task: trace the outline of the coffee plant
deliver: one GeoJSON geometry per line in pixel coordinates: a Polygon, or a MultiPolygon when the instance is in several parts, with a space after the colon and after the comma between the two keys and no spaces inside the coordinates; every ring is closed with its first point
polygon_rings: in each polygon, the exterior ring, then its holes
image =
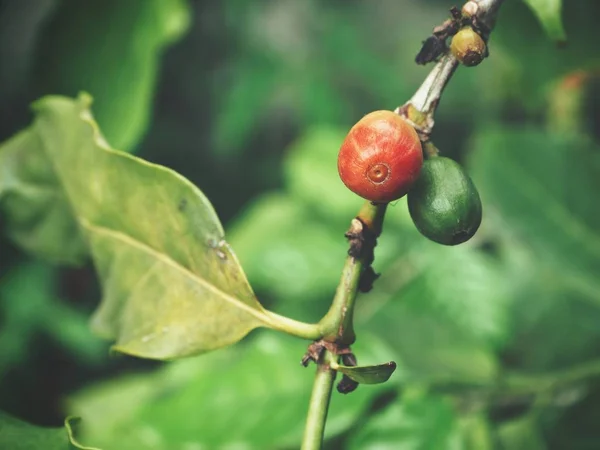
{"type": "Polygon", "coordinates": [[[562,6],[560,0],[469,0],[463,5],[428,2],[292,2],[109,0],[0,1],[1,116],[0,173],[0,411],[0,449],[185,450],[218,449],[599,449],[600,305],[600,217],[596,208],[600,176],[600,72],[592,25],[600,10],[593,0],[562,6]]]}

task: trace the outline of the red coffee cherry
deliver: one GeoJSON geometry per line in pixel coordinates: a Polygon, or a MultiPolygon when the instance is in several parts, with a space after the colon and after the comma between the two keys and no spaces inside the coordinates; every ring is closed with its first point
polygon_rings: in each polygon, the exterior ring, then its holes
{"type": "Polygon", "coordinates": [[[365,116],[351,128],[340,149],[338,157],[338,169],[341,180],[351,191],[364,198],[373,202],[384,203],[398,199],[405,195],[418,177],[423,161],[421,142],[414,128],[398,115],[391,111],[382,110],[373,112],[365,116]]]}

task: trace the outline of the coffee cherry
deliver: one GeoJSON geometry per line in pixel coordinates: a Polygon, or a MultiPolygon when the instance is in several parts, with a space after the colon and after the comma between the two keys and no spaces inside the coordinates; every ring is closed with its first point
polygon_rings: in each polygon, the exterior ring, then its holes
{"type": "Polygon", "coordinates": [[[341,146],[338,157],[338,170],[342,181],[351,191],[364,198],[373,202],[384,203],[398,199],[406,194],[417,178],[423,162],[423,156],[420,140],[414,128],[398,115],[390,111],[374,111],[365,116],[352,127],[341,146]]]}
{"type": "Polygon", "coordinates": [[[486,45],[481,36],[470,27],[464,27],[453,36],[450,47],[451,52],[460,62],[466,66],[475,66],[482,62],[486,55],[486,45]]]}
{"type": "Polygon", "coordinates": [[[457,245],[470,239],[478,229],[482,219],[482,207],[479,195],[475,186],[470,178],[459,164],[447,157],[435,157],[425,161],[418,179],[407,196],[409,211],[413,221],[419,231],[426,237],[433,241],[446,245],[457,245]]]}

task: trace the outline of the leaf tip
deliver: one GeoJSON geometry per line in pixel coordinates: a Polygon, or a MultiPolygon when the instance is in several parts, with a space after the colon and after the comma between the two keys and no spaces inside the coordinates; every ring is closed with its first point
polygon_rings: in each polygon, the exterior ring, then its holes
{"type": "Polygon", "coordinates": [[[67,432],[68,437],[69,441],[76,449],[85,450],[102,450],[96,447],[91,447],[82,445],[76,438],[74,428],[77,425],[81,422],[81,418],[77,416],[68,416],[64,421],[64,426],[67,432]]]}
{"type": "Polygon", "coordinates": [[[79,104],[82,108],[88,109],[91,108],[91,107],[93,103],[93,99],[92,95],[85,91],[80,91],[77,96],[77,100],[79,104]]]}

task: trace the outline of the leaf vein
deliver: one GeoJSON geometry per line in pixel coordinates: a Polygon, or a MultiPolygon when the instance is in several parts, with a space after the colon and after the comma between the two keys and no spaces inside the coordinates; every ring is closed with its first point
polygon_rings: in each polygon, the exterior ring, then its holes
{"type": "Polygon", "coordinates": [[[245,311],[257,319],[264,324],[268,324],[268,320],[261,311],[246,304],[239,299],[217,288],[217,287],[167,256],[157,251],[151,247],[121,232],[104,227],[92,224],[86,218],[78,217],[82,226],[91,232],[100,234],[122,242],[140,250],[154,257],[156,260],[172,267],[184,275],[229,303],[245,311]]]}

